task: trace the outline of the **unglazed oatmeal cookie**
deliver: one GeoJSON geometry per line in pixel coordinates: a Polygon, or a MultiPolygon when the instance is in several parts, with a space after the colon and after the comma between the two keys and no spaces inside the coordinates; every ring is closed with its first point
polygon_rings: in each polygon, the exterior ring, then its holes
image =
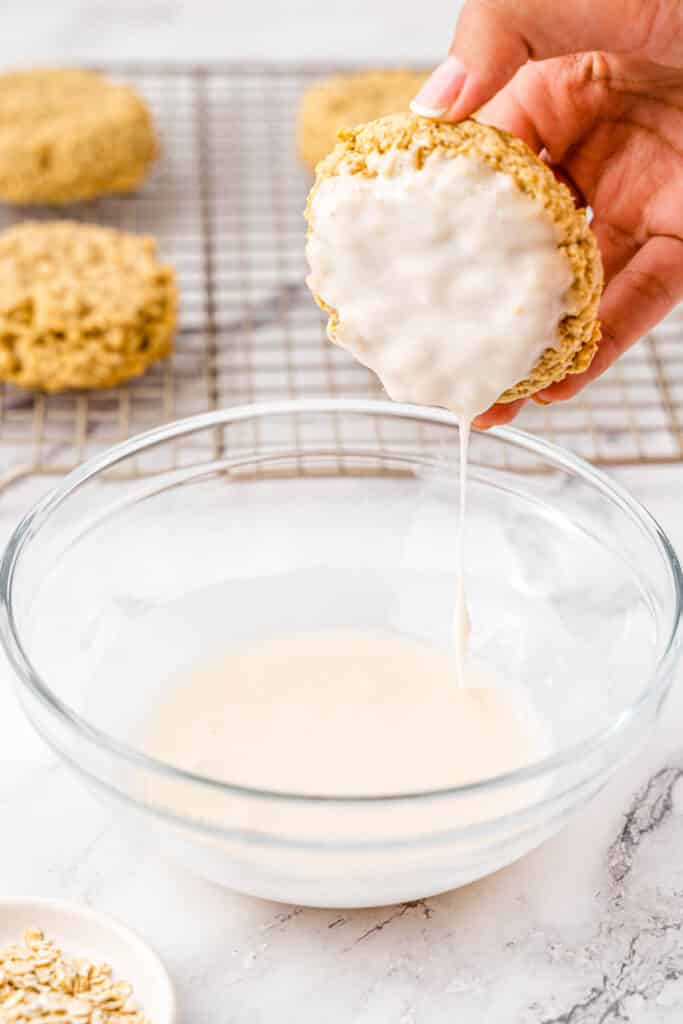
{"type": "Polygon", "coordinates": [[[154,239],[93,225],[62,221],[22,223],[0,234],[0,379],[27,388],[56,392],[71,389],[110,387],[143,373],[149,365],[170,353],[176,320],[177,294],[173,268],[158,261],[154,239]]]}
{"type": "Polygon", "coordinates": [[[312,172],[320,159],[326,156],[335,145],[338,131],[343,128],[351,128],[364,122],[406,110],[427,76],[424,72],[402,69],[387,69],[337,75],[316,83],[304,94],[299,111],[297,137],[300,159],[312,172]]]}
{"type": "Polygon", "coordinates": [[[576,209],[569,191],[523,142],[504,132],[471,120],[456,124],[439,123],[411,114],[387,117],[341,133],[336,148],[320,165],[307,205],[309,284],[319,305],[329,314],[328,335],[376,372],[393,398],[445,406],[473,417],[495,400],[510,403],[590,366],[600,335],[597,311],[604,279],[598,248],[583,211],[576,209]]]}
{"type": "Polygon", "coordinates": [[[77,69],[37,69],[0,74],[0,199],[13,204],[64,204],[105,194],[130,192],[140,184],[158,153],[158,145],[150,113],[145,103],[131,87],[112,82],[98,73],[77,69]]]}

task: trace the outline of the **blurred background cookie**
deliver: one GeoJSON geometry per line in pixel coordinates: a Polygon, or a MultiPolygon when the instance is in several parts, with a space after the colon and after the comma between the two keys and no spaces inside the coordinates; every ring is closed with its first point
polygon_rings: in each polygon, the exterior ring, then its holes
{"type": "Polygon", "coordinates": [[[318,162],[334,147],[338,130],[406,110],[427,76],[425,72],[405,69],[388,69],[336,75],[314,85],[303,95],[298,116],[297,140],[300,159],[313,172],[318,162]]]}
{"type": "Polygon", "coordinates": [[[61,221],[44,223],[26,222],[0,233],[0,379],[25,387],[56,393],[67,389],[110,387],[143,373],[147,366],[170,353],[176,320],[177,296],[173,268],[158,261],[155,242],[150,238],[88,224],[61,221]]]}
{"type": "Polygon", "coordinates": [[[37,69],[0,74],[0,199],[13,204],[62,204],[106,194],[131,192],[140,184],[159,152],[151,117],[146,104],[131,87],[112,82],[98,73],[77,69],[37,69]]]}

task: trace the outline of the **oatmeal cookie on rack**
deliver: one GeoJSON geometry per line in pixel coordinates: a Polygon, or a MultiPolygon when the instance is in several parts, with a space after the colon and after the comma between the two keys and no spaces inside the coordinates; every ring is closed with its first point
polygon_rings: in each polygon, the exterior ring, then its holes
{"type": "Polygon", "coordinates": [[[313,172],[318,161],[327,155],[334,146],[338,130],[408,109],[409,104],[427,77],[426,73],[407,69],[385,69],[335,75],[313,85],[304,94],[299,111],[297,131],[298,150],[301,161],[313,172]]]}
{"type": "Polygon", "coordinates": [[[158,154],[158,145],[150,112],[141,97],[129,86],[113,82],[96,72],[74,68],[56,69],[47,68],[0,74],[0,199],[12,204],[65,204],[106,194],[131,192],[140,184],[158,154]]]}
{"type": "Polygon", "coordinates": [[[22,223],[0,233],[0,379],[25,388],[54,392],[75,389],[111,387],[143,373],[149,365],[171,352],[177,309],[177,294],[173,268],[158,261],[154,239],[94,225],[66,221],[22,223]]]}

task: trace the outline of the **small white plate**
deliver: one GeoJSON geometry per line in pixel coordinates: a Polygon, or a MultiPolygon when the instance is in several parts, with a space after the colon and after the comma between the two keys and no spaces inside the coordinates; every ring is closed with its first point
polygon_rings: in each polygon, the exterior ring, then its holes
{"type": "Polygon", "coordinates": [[[161,960],[141,939],[118,921],[84,906],[53,900],[0,900],[0,949],[12,943],[22,943],[25,928],[33,927],[41,929],[45,935],[67,954],[83,956],[94,961],[105,961],[111,966],[115,979],[129,981],[133,987],[135,1000],[154,1024],[176,1024],[176,1005],[172,982],[161,960]]]}

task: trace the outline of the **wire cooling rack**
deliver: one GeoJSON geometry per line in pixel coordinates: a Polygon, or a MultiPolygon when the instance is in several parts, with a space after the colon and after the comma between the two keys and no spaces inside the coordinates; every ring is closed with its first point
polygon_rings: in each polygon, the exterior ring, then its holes
{"type": "MultiPolygon", "coordinates": [[[[24,218],[73,217],[155,235],[163,257],[176,266],[181,293],[181,324],[174,356],[128,386],[106,391],[54,396],[32,395],[0,384],[0,483],[28,473],[62,473],[109,445],[170,419],[221,407],[264,400],[329,396],[380,397],[381,391],[375,378],[343,351],[326,342],[323,320],[305,285],[303,205],[310,180],[295,154],[294,125],[300,94],[312,81],[334,69],[292,66],[160,67],[120,65],[102,70],[137,86],[152,107],[163,144],[163,159],[136,196],[107,198],[66,209],[0,209],[0,229],[24,218]]],[[[519,425],[568,447],[599,464],[660,463],[683,460],[683,318],[677,313],[629,353],[614,369],[572,402],[544,408],[530,404],[519,417],[519,425]]],[[[142,474],[152,469],[137,461],[131,472],[142,474]]]]}

